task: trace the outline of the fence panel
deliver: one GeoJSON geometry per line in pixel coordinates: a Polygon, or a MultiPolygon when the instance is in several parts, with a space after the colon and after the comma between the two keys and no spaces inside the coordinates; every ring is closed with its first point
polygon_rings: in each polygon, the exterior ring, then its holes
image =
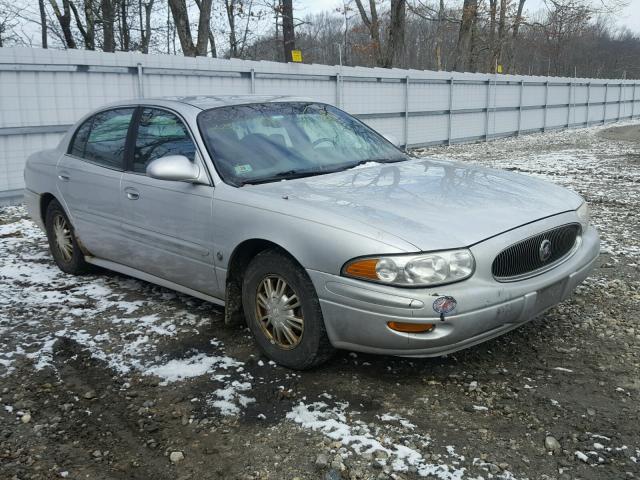
{"type": "Polygon", "coordinates": [[[0,199],[18,195],[23,187],[22,171],[25,159],[34,151],[55,146],[64,132],[83,114],[106,103],[133,98],[183,95],[276,94],[301,96],[336,105],[357,116],[380,132],[397,138],[405,147],[475,141],[485,141],[502,136],[601,123],[640,116],[640,90],[638,81],[541,77],[296,64],[138,54],[48,50],[24,48],[0,48],[0,199]]]}

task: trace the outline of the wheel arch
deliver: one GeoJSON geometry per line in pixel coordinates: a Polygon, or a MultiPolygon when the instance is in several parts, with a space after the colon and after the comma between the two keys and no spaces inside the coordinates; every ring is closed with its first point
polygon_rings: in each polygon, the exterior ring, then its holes
{"type": "Polygon", "coordinates": [[[46,219],[46,213],[49,205],[54,199],[60,203],[54,195],[48,192],[41,194],[40,199],[39,212],[42,223],[44,226],[46,219]]]}
{"type": "Polygon", "coordinates": [[[240,324],[245,322],[244,315],[244,310],[242,304],[242,287],[244,272],[251,261],[260,253],[267,250],[277,250],[291,258],[298,265],[303,268],[300,262],[286,249],[275,242],[261,238],[251,238],[243,241],[235,247],[228,261],[225,284],[225,323],[230,324],[240,324]]]}

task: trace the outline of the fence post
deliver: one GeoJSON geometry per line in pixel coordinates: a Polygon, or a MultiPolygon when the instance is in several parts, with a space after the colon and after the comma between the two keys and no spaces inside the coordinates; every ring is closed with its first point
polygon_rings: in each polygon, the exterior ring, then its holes
{"type": "Polygon", "coordinates": [[[590,110],[591,90],[591,82],[588,82],[587,87],[587,94],[586,115],[586,126],[588,127],[590,123],[590,110]]]}
{"type": "Polygon", "coordinates": [[[144,94],[143,75],[143,68],[141,63],[137,63],[137,70],[138,90],[138,94],[139,98],[144,98],[144,94]]]}
{"type": "Polygon", "coordinates": [[[546,132],[547,128],[548,107],[549,93],[549,81],[548,78],[545,82],[545,94],[544,113],[543,128],[543,132],[546,132]]]}
{"type": "Polygon", "coordinates": [[[570,80],[569,85],[568,97],[567,110],[567,116],[566,129],[569,129],[570,125],[571,107],[571,97],[573,86],[573,82],[574,81],[570,80]]]}
{"type": "Polygon", "coordinates": [[[605,85],[605,95],[604,100],[603,115],[602,124],[604,125],[606,122],[606,118],[608,102],[608,95],[609,85],[608,81],[605,85]]]}
{"type": "Polygon", "coordinates": [[[489,126],[490,92],[490,80],[491,82],[490,76],[487,81],[486,102],[485,128],[485,142],[488,142],[489,138],[489,126]]]}
{"type": "Polygon", "coordinates": [[[631,119],[633,119],[635,115],[635,111],[636,95],[636,89],[637,83],[634,83],[633,88],[633,93],[632,108],[631,119]]]}
{"type": "Polygon", "coordinates": [[[405,102],[404,123],[404,146],[405,152],[408,148],[409,132],[409,96],[410,80],[409,76],[405,76],[405,99],[404,97],[405,102]]]}
{"type": "Polygon", "coordinates": [[[522,113],[523,102],[524,84],[524,79],[521,79],[520,86],[519,97],[518,118],[517,129],[516,136],[519,136],[521,131],[522,113]]]}
{"type": "Polygon", "coordinates": [[[336,73],[336,106],[341,109],[341,75],[340,73],[336,73]]]}
{"type": "Polygon", "coordinates": [[[251,84],[250,86],[251,90],[251,94],[255,94],[255,70],[256,69],[252,68],[250,70],[250,78],[251,84]]]}
{"type": "Polygon", "coordinates": [[[616,122],[619,122],[621,117],[621,110],[622,94],[623,90],[622,83],[620,83],[618,87],[619,88],[618,97],[618,107],[617,118],[616,122]]]}
{"type": "Polygon", "coordinates": [[[454,80],[453,75],[449,81],[449,101],[448,106],[449,110],[448,121],[448,126],[447,145],[451,145],[452,129],[453,107],[454,96],[453,92],[454,88],[454,80]]]}

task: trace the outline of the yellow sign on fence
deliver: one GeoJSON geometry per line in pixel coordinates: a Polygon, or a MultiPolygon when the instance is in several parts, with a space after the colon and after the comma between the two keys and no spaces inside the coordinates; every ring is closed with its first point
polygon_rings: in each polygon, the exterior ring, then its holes
{"type": "Polygon", "coordinates": [[[297,63],[301,63],[303,61],[302,58],[302,54],[301,50],[292,50],[291,53],[292,57],[292,61],[297,63]]]}

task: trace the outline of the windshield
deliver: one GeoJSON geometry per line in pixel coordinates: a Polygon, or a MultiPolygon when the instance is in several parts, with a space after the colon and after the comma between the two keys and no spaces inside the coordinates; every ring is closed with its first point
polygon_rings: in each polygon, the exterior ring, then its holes
{"type": "Polygon", "coordinates": [[[237,105],[212,109],[198,114],[198,125],[207,147],[221,176],[225,182],[238,186],[253,183],[262,183],[290,178],[297,178],[348,169],[370,161],[383,162],[394,162],[409,159],[404,153],[360,121],[329,105],[300,102],[237,105]]]}

